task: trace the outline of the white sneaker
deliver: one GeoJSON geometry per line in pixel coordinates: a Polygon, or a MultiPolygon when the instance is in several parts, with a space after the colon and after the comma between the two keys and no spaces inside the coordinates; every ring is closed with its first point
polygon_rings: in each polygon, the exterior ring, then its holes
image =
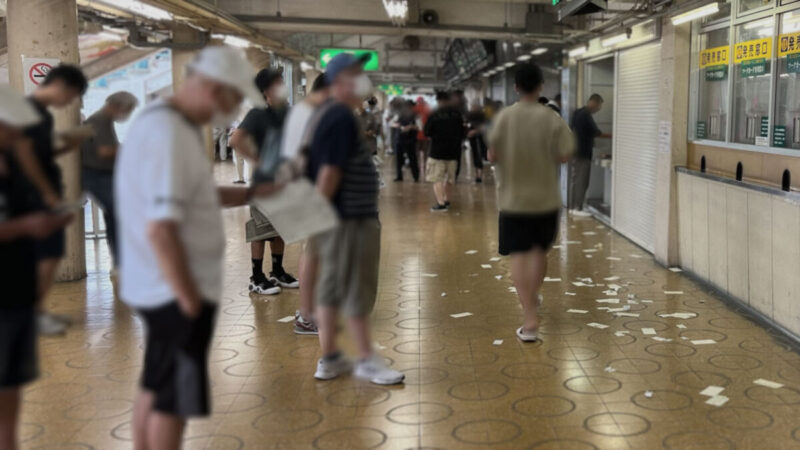
{"type": "Polygon", "coordinates": [[[580,210],[574,210],[570,213],[575,217],[590,217],[593,215],[592,214],[586,211],[580,210]]]}
{"type": "Polygon", "coordinates": [[[60,335],[64,334],[66,332],[68,325],[50,314],[46,313],[41,313],[37,315],[37,326],[39,334],[47,336],[60,335]]]}
{"type": "Polygon", "coordinates": [[[538,300],[537,307],[541,307],[542,304],[544,299],[542,294],[539,294],[538,296],[538,300]]]}
{"type": "Polygon", "coordinates": [[[534,342],[538,340],[538,337],[536,333],[527,332],[521,327],[516,330],[516,334],[521,341],[526,342],[534,342]]]}
{"type": "Polygon", "coordinates": [[[355,369],[354,374],[356,378],[369,381],[375,384],[384,385],[390,385],[402,383],[405,377],[404,373],[388,368],[382,357],[374,355],[369,358],[358,362],[355,369]]]}
{"type": "Polygon", "coordinates": [[[316,371],[314,377],[319,380],[330,380],[351,372],[353,368],[352,362],[347,358],[341,355],[333,361],[327,361],[323,358],[319,359],[316,371]]]}

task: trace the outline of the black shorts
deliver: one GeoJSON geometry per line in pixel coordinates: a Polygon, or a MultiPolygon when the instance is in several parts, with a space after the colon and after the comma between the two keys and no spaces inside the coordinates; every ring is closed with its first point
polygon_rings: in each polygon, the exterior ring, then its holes
{"type": "Polygon", "coordinates": [[[58,259],[63,258],[65,251],[65,229],[61,229],[44,239],[36,241],[35,246],[35,250],[37,261],[49,259],[58,259]]]}
{"type": "Polygon", "coordinates": [[[529,251],[536,247],[546,251],[550,249],[555,241],[558,230],[559,220],[559,212],[555,211],[550,213],[534,214],[506,213],[500,211],[499,220],[499,254],[508,255],[512,253],[529,251]]]}
{"type": "Polygon", "coordinates": [[[213,333],[216,306],[204,301],[201,313],[196,319],[188,319],[179,308],[176,300],[166,305],[152,309],[142,309],[138,310],[146,325],[146,344],[141,384],[142,388],[154,392],[154,410],[182,417],[210,415],[210,402],[208,368],[208,353],[213,333]]]}
{"type": "Polygon", "coordinates": [[[31,306],[17,309],[0,309],[0,389],[19,387],[38,378],[37,336],[35,308],[31,306]]]}

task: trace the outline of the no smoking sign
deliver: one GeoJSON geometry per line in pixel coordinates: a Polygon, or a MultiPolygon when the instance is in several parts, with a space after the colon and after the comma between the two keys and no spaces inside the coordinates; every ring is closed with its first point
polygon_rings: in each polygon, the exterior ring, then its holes
{"type": "Polygon", "coordinates": [[[31,57],[23,57],[23,69],[25,93],[30,94],[38,86],[42,83],[51,69],[61,63],[58,59],[39,58],[31,57]]]}

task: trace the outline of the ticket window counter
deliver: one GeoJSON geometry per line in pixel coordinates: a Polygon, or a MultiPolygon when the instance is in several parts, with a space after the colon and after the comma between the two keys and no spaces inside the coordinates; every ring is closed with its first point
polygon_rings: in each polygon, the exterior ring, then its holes
{"type": "MultiPolygon", "coordinates": [[[[594,213],[600,215],[601,219],[610,220],[612,204],[612,166],[613,148],[611,139],[598,137],[595,141],[590,182],[586,197],[586,206],[594,213]]],[[[584,104],[590,95],[596,93],[604,98],[603,109],[593,116],[597,125],[603,133],[611,133],[613,128],[614,106],[614,98],[615,64],[613,55],[605,58],[586,63],[585,69],[584,100],[584,104]]]]}

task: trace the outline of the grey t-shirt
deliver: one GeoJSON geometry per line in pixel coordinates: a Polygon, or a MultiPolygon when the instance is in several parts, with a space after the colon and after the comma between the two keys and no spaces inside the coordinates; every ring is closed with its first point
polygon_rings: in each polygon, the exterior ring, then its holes
{"type": "Polygon", "coordinates": [[[102,157],[98,152],[99,147],[104,146],[117,146],[119,143],[114,126],[114,121],[100,110],[92,115],[85,121],[85,125],[91,126],[94,130],[95,134],[92,138],[88,139],[82,144],[81,148],[83,156],[83,166],[89,168],[97,170],[112,172],[114,168],[115,159],[102,157]]]}

